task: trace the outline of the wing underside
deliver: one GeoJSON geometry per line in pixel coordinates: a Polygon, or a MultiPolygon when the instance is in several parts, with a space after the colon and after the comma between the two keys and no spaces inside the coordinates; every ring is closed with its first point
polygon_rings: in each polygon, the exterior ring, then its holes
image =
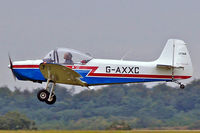
{"type": "Polygon", "coordinates": [[[41,72],[46,79],[49,80],[50,80],[56,83],[69,84],[74,85],[87,86],[87,83],[83,81],[80,80],[81,76],[80,74],[69,68],[65,66],[58,64],[42,63],[39,67],[41,72]]]}

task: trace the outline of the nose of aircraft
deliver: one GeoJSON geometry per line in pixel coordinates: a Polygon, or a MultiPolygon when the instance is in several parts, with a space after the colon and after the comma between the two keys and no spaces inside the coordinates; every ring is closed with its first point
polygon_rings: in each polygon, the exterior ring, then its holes
{"type": "Polygon", "coordinates": [[[10,64],[8,66],[9,69],[11,69],[14,80],[16,80],[16,77],[13,70],[13,64],[10,56],[9,55],[9,60],[10,64]]]}

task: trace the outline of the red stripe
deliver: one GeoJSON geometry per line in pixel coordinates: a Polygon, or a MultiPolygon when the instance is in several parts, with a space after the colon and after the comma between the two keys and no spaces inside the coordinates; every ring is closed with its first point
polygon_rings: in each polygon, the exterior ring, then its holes
{"type": "Polygon", "coordinates": [[[13,68],[39,68],[39,65],[13,65],[13,68]]]}
{"type": "MultiPolygon", "coordinates": [[[[96,76],[100,77],[98,76],[107,77],[127,77],[142,78],[159,78],[168,79],[172,79],[172,76],[170,75],[150,75],[136,74],[118,74],[104,73],[89,73],[88,76],[96,76]]],[[[186,79],[192,77],[190,76],[174,76],[175,79],[186,79]]]]}
{"type": "MultiPolygon", "coordinates": [[[[172,76],[170,75],[153,75],[137,74],[122,74],[106,73],[93,73],[99,68],[95,66],[65,66],[72,69],[90,69],[91,71],[89,72],[87,76],[91,76],[104,77],[127,77],[142,78],[159,78],[168,79],[172,79],[172,76]]],[[[39,65],[13,65],[13,68],[39,68],[39,65]]],[[[175,79],[187,79],[191,77],[192,76],[174,76],[175,79]]]]}

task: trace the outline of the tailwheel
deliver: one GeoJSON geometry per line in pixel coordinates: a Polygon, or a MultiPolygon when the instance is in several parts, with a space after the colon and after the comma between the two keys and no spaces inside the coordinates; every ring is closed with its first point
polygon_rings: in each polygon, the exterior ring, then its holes
{"type": "Polygon", "coordinates": [[[185,85],[184,84],[180,84],[180,88],[183,89],[185,88],[185,85]]]}
{"type": "Polygon", "coordinates": [[[185,85],[180,82],[176,80],[172,82],[179,84],[177,85],[180,85],[180,89],[184,89],[185,87],[185,85]]]}
{"type": "Polygon", "coordinates": [[[47,99],[45,102],[50,105],[54,104],[56,101],[56,95],[52,94],[52,96],[48,98],[47,99]]]}
{"type": "Polygon", "coordinates": [[[44,90],[40,90],[37,94],[37,96],[38,100],[43,102],[47,100],[49,97],[49,92],[47,90],[43,89],[44,90]]]}

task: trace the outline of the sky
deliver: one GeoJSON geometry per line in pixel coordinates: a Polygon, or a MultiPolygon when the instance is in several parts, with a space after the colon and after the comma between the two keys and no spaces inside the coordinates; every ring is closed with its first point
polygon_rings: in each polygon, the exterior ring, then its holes
{"type": "Polygon", "coordinates": [[[89,53],[96,58],[120,59],[124,54],[128,54],[124,59],[140,61],[152,61],[158,58],[161,53],[164,46],[168,39],[175,38],[184,40],[187,44],[192,59],[194,70],[193,80],[200,78],[200,74],[198,70],[200,67],[199,57],[200,41],[200,0],[194,0],[116,0],[50,0],[0,0],[0,55],[1,59],[0,80],[0,86],[6,86],[13,88],[16,86],[23,89],[34,89],[34,88],[43,86],[46,84],[35,84],[31,82],[17,81],[15,82],[9,69],[8,68],[8,53],[10,53],[13,61],[32,59],[42,59],[50,50],[60,47],[70,48],[89,53]]]}

